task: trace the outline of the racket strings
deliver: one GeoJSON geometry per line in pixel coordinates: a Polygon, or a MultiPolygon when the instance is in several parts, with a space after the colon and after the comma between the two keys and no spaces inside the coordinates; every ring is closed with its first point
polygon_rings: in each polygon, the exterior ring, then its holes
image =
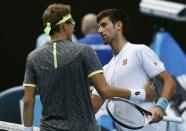
{"type": "Polygon", "coordinates": [[[139,127],[145,125],[146,118],[145,118],[143,113],[142,113],[136,108],[132,105],[123,101],[112,101],[112,102],[110,101],[108,105],[108,107],[112,116],[118,121],[123,124],[131,127],[139,127]]]}

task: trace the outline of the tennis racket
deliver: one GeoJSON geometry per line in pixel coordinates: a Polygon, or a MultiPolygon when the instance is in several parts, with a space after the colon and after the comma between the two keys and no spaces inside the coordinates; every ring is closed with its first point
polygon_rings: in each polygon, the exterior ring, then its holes
{"type": "MultiPolygon", "coordinates": [[[[152,116],[152,113],[148,111],[137,105],[131,101],[125,99],[123,98],[115,97],[108,100],[107,99],[106,105],[106,109],[109,114],[115,122],[121,126],[129,129],[133,129],[135,130],[143,128],[145,126],[150,123],[151,119],[147,116],[152,116]]],[[[183,123],[183,118],[179,117],[165,116],[163,118],[164,121],[169,121],[179,123],[183,123]]]]}

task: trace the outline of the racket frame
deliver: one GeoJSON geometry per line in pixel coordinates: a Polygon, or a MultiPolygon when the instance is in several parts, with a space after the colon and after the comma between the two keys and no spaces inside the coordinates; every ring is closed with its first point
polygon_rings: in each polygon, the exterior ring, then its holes
{"type": "Polygon", "coordinates": [[[151,117],[152,113],[142,108],[131,101],[127,100],[123,98],[118,97],[114,97],[110,99],[108,101],[107,99],[106,105],[106,109],[108,113],[115,122],[121,126],[129,129],[134,129],[135,130],[143,128],[146,124],[147,122],[148,124],[147,120],[147,117],[145,115],[150,115],[151,117]],[[115,101],[123,101],[129,104],[134,107],[140,112],[142,116],[144,116],[144,118],[146,122],[145,121],[144,125],[137,127],[127,126],[129,125],[124,124],[118,120],[116,120],[118,119],[114,117],[110,111],[108,106],[110,101],[112,100],[115,101]]]}

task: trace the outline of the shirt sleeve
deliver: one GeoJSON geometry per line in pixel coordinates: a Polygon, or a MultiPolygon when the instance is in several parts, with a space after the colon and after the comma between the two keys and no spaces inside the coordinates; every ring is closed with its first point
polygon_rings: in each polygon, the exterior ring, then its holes
{"type": "Polygon", "coordinates": [[[36,79],[33,67],[32,59],[31,59],[30,55],[28,55],[26,63],[26,68],[24,78],[23,86],[26,87],[27,86],[32,87],[36,87],[36,79]]]}
{"type": "Polygon", "coordinates": [[[140,47],[137,54],[138,55],[140,62],[140,63],[150,78],[154,77],[160,73],[164,71],[165,71],[165,69],[164,65],[160,60],[156,54],[148,47],[144,45],[141,45],[141,49],[140,47]]]}
{"type": "MultiPolygon", "coordinates": [[[[91,94],[94,95],[99,96],[100,98],[100,96],[96,89],[94,87],[93,90],[91,94]]],[[[104,65],[103,69],[104,71],[105,72],[105,70],[108,66],[108,64],[104,65]]],[[[105,74],[104,72],[104,76],[105,74]]],[[[105,77],[106,79],[106,76],[105,77]]]]}
{"type": "Polygon", "coordinates": [[[101,64],[95,52],[90,46],[86,45],[85,49],[84,50],[82,56],[83,54],[83,61],[85,65],[85,69],[87,73],[88,77],[89,78],[94,75],[99,73],[103,73],[102,65],[101,64]]]}

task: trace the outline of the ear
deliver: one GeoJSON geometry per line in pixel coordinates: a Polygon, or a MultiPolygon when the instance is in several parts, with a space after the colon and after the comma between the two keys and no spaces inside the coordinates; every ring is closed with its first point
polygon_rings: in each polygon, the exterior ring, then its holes
{"type": "Polygon", "coordinates": [[[63,23],[65,24],[61,24],[60,27],[62,30],[66,31],[67,29],[67,24],[63,23]]]}
{"type": "Polygon", "coordinates": [[[119,21],[115,23],[115,27],[117,31],[120,30],[121,30],[122,26],[122,25],[121,21],[119,21]]]}

